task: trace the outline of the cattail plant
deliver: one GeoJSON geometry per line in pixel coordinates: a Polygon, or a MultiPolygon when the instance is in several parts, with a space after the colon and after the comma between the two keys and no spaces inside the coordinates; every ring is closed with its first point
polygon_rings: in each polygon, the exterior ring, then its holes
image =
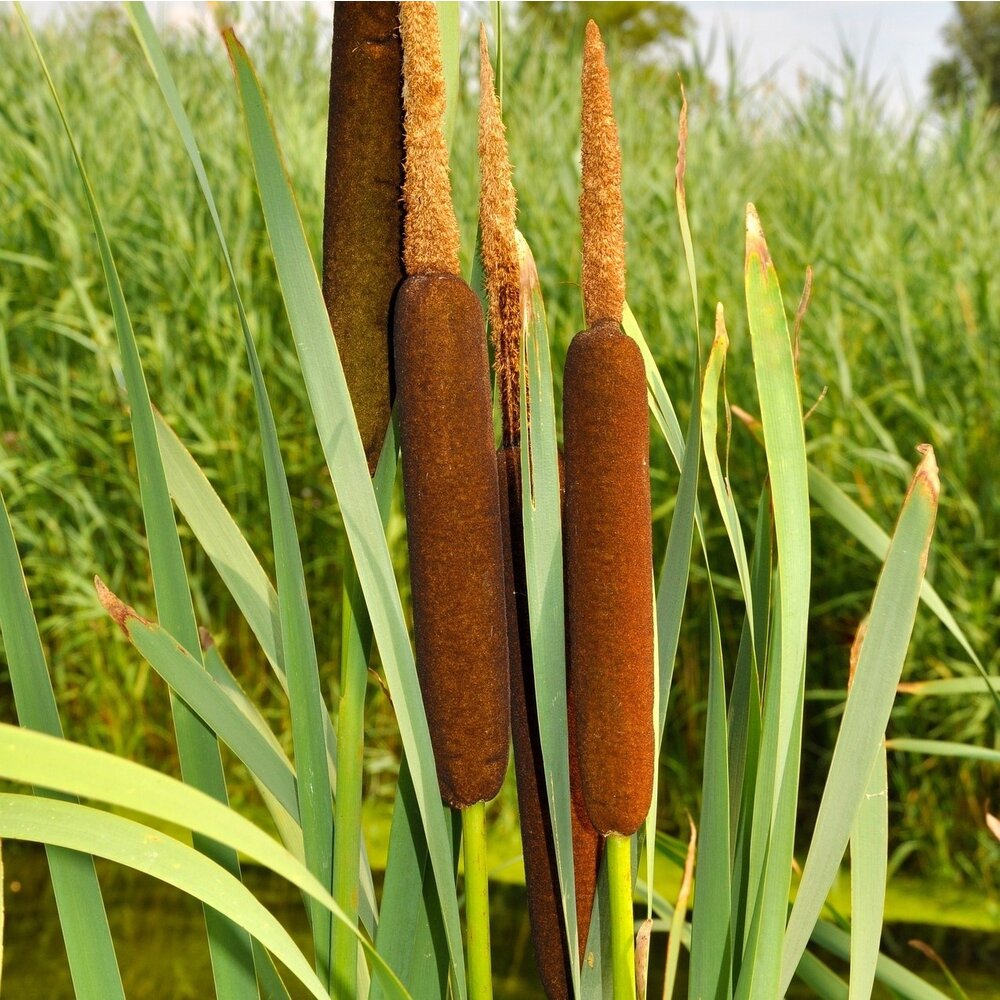
{"type": "Polygon", "coordinates": [[[509,682],[500,507],[493,434],[492,405],[484,320],[478,297],[459,276],[458,229],[450,197],[447,149],[442,130],[445,94],[435,5],[410,1],[401,5],[405,113],[404,264],[407,276],[397,295],[394,336],[417,662],[442,796],[462,811],[465,840],[470,993],[475,997],[490,996],[489,934],[485,862],[484,803],[500,790],[509,755],[509,682]]]}
{"type": "Polygon", "coordinates": [[[350,392],[370,471],[374,474],[391,412],[394,389],[391,367],[392,296],[403,277],[401,253],[402,227],[401,194],[403,149],[401,81],[402,55],[399,33],[399,3],[390,2],[336,4],[331,63],[323,242],[323,293],[350,392]]]}
{"type": "MultiPolygon", "coordinates": [[[[521,264],[516,241],[516,198],[503,123],[484,28],[480,32],[480,82],[479,155],[481,179],[479,211],[482,259],[488,300],[496,382],[501,413],[501,446],[496,453],[503,523],[512,728],[518,804],[530,924],[537,967],[546,995],[553,1000],[571,997],[572,963],[561,902],[553,830],[546,789],[536,704],[528,610],[523,531],[520,408],[520,353],[523,316],[521,264]]],[[[596,886],[601,840],[581,805],[574,725],[569,719],[574,876],[581,955],[586,944],[596,886]]]]}
{"type": "Polygon", "coordinates": [[[635,997],[632,933],[630,837],[643,822],[650,806],[654,773],[652,559],[646,382],[641,353],[621,328],[625,288],[624,214],[620,190],[621,159],[601,36],[593,20],[587,24],[582,81],[582,190],[580,204],[583,239],[583,292],[587,329],[575,336],[569,348],[564,375],[564,408],[567,640],[575,710],[583,801],[594,827],[608,838],[608,861],[612,892],[612,939],[616,997],[635,997]]]}
{"type": "MultiPolygon", "coordinates": [[[[370,472],[374,477],[390,417],[394,391],[391,351],[392,299],[402,279],[402,172],[403,168],[402,49],[399,31],[399,4],[393,1],[362,4],[336,3],[331,57],[323,243],[323,294],[370,472]]],[[[351,919],[358,920],[357,874],[362,836],[357,821],[362,802],[364,721],[368,648],[350,656],[350,642],[345,640],[337,718],[338,784],[332,885],[335,898],[351,919]]],[[[357,942],[347,926],[336,922],[332,929],[332,967],[337,973],[337,987],[347,996],[356,991],[357,942]]],[[[344,572],[343,623],[348,636],[357,617],[357,575],[348,550],[344,572]]]]}

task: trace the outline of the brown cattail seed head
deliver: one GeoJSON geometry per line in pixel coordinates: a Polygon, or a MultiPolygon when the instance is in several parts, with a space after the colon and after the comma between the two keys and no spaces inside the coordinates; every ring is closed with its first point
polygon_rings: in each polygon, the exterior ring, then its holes
{"type": "Polygon", "coordinates": [[[609,73],[604,58],[604,47],[598,26],[591,19],[586,28],[582,81],[581,147],[582,169],[582,187],[580,205],[583,240],[583,258],[582,279],[586,321],[591,326],[601,320],[621,321],[625,297],[625,262],[624,211],[621,193],[621,155],[611,96],[609,73]]]}
{"type": "MultiPolygon", "coordinates": [[[[504,509],[504,546],[511,698],[511,722],[526,889],[534,950],[541,981],[549,1000],[567,1000],[572,995],[570,954],[566,938],[553,833],[538,725],[528,611],[523,541],[521,451],[518,446],[500,448],[497,455],[501,502],[504,509]]],[[[602,842],[586,814],[581,797],[573,707],[568,717],[572,835],[580,953],[582,958],[591,920],[602,842]]]]}
{"type": "Polygon", "coordinates": [[[405,210],[403,256],[407,275],[433,273],[459,274],[459,231],[451,201],[448,150],[443,131],[446,100],[437,13],[434,3],[409,0],[400,4],[400,30],[402,38],[403,96],[405,136],[405,163],[403,193],[405,210]]]}
{"type": "Polygon", "coordinates": [[[508,656],[500,507],[492,424],[492,405],[484,323],[479,300],[464,281],[447,273],[411,276],[401,286],[396,302],[394,340],[417,665],[442,795],[452,806],[462,807],[495,797],[503,780],[508,760],[509,730],[508,656]]]}
{"type": "Polygon", "coordinates": [[[323,293],[354,408],[370,471],[374,473],[390,416],[394,391],[391,369],[391,301],[402,276],[402,212],[401,197],[403,148],[401,78],[402,54],[398,28],[399,4],[390,2],[336,4],[330,83],[323,246],[323,293]]]}
{"type": "Polygon", "coordinates": [[[520,434],[519,363],[522,314],[520,288],[520,263],[515,239],[516,221],[516,196],[512,182],[508,149],[488,51],[485,30],[481,27],[480,39],[481,97],[478,146],[481,176],[480,199],[481,252],[488,298],[490,327],[494,345],[495,368],[503,427],[504,444],[516,444],[520,434]]]}
{"type": "Polygon", "coordinates": [[[621,333],[617,321],[606,320],[577,335],[570,344],[564,374],[564,437],[566,484],[566,581],[568,654],[575,708],[583,799],[592,823],[601,834],[631,835],[643,821],[650,805],[654,772],[652,570],[651,517],[648,452],[649,440],[645,374],[637,344],[621,333]]]}

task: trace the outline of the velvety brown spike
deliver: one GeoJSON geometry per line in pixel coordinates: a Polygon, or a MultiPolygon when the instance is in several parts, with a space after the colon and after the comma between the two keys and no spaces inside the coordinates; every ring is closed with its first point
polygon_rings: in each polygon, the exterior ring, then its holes
{"type": "Polygon", "coordinates": [[[409,0],[400,4],[400,29],[403,45],[403,87],[405,164],[403,190],[405,207],[403,256],[406,274],[439,273],[459,275],[459,232],[450,196],[449,159],[443,128],[446,100],[437,13],[434,3],[409,0]]]}
{"type": "MultiPolygon", "coordinates": [[[[540,736],[538,730],[524,562],[520,447],[502,447],[497,454],[501,501],[504,511],[504,547],[511,698],[511,721],[526,888],[534,952],[542,984],[549,1000],[562,1000],[571,996],[570,958],[560,896],[554,839],[545,782],[540,736]]],[[[580,794],[575,727],[571,705],[568,719],[573,852],[581,960],[585,950],[594,901],[602,841],[586,815],[580,794]]]]}
{"type": "Polygon", "coordinates": [[[591,326],[602,320],[621,321],[625,297],[625,262],[624,211],[621,193],[621,157],[617,129],[612,104],[609,75],[604,56],[604,48],[598,26],[591,19],[586,28],[582,81],[581,143],[582,183],[580,206],[583,241],[582,281],[586,321],[591,326]]]}
{"type": "Polygon", "coordinates": [[[386,2],[336,4],[330,82],[323,245],[323,291],[370,469],[374,474],[390,416],[394,392],[391,364],[391,303],[402,276],[402,53],[398,28],[399,4],[386,2]]]}
{"type": "Polygon", "coordinates": [[[654,772],[653,694],[652,559],[646,382],[643,363],[637,345],[622,333],[616,322],[604,321],[577,335],[570,344],[564,374],[565,523],[568,656],[574,696],[582,793],[587,813],[600,834],[631,835],[643,821],[650,805],[654,772]]]}
{"type": "Polygon", "coordinates": [[[395,308],[394,342],[417,663],[442,795],[452,806],[463,807],[495,796],[503,780],[509,753],[509,679],[500,507],[493,436],[492,405],[484,323],[479,300],[464,281],[450,274],[410,276],[401,286],[395,308]]]}
{"type": "Polygon", "coordinates": [[[520,437],[519,358],[522,315],[520,263],[515,237],[516,225],[516,196],[512,181],[508,149],[487,46],[485,28],[480,29],[480,107],[478,148],[481,178],[479,207],[480,211],[481,251],[489,308],[490,331],[494,346],[494,361],[502,421],[504,446],[516,443],[520,437]]]}

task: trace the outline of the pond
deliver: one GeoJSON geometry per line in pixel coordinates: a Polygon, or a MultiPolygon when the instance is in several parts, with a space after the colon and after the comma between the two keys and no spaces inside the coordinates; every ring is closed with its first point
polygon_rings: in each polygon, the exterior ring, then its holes
{"type": "MultiPolygon", "coordinates": [[[[175,889],[122,867],[97,862],[128,1000],[204,1000],[210,977],[209,959],[198,904],[175,889]]],[[[2,993],[5,1000],[72,1000],[73,994],[43,850],[32,845],[4,845],[5,917],[2,993]]],[[[907,944],[915,938],[927,943],[946,960],[971,1000],[997,1000],[1000,996],[1000,934],[924,924],[892,923],[886,927],[883,944],[889,954],[951,995],[944,978],[929,959],[907,944]]],[[[497,883],[491,887],[496,1000],[543,1000],[535,972],[523,887],[497,883]]],[[[298,893],[270,874],[253,868],[245,870],[247,884],[307,950],[308,930],[298,893]]],[[[663,937],[654,937],[650,997],[660,997],[662,989],[663,937]]],[[[812,993],[792,990],[788,998],[806,998],[812,993]]],[[[679,980],[675,996],[686,996],[686,985],[679,980]]],[[[883,990],[874,995],[886,999],[891,995],[883,990]]],[[[934,894],[925,887],[925,900],[934,894]]]]}

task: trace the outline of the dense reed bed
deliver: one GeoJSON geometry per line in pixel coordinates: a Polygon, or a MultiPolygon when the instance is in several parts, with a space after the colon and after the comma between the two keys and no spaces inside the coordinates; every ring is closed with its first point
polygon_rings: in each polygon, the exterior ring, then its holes
{"type": "MultiPolygon", "coordinates": [[[[998,277],[991,263],[999,222],[990,192],[999,167],[994,121],[978,109],[966,119],[904,124],[888,121],[855,67],[847,66],[835,86],[813,88],[796,109],[773,107],[762,90],[739,83],[720,91],[693,76],[688,183],[704,316],[716,301],[739,302],[743,201],[750,195],[772,224],[768,239],[791,301],[806,263],[815,267],[813,299],[803,327],[803,394],[809,401],[830,388],[809,426],[818,464],[888,530],[906,477],[910,442],[928,439],[949,453],[931,575],[982,656],[995,658],[998,642],[992,562],[998,531],[990,448],[996,432],[989,342],[1000,324],[998,277]]],[[[88,221],[77,209],[80,187],[29,50],[6,20],[0,143],[7,152],[0,196],[4,352],[0,356],[3,478],[70,734],[133,756],[164,764],[172,755],[163,688],[115,643],[90,594],[89,569],[101,562],[134,605],[149,606],[145,557],[134,543],[141,523],[127,425],[113,363],[113,335],[88,221]]],[[[71,28],[55,26],[41,36],[83,147],[116,246],[154,400],[185,438],[267,566],[269,531],[249,377],[229,335],[238,322],[210,235],[210,222],[134,42],[117,15],[102,12],[71,28]],[[81,44],[62,44],[59,34],[72,30],[81,44]]],[[[310,590],[337,586],[343,533],[309,426],[251,177],[234,165],[247,157],[226,64],[213,40],[190,36],[167,47],[211,175],[263,365],[269,371],[310,590]]],[[[553,40],[547,60],[523,57],[512,31],[506,36],[505,117],[520,197],[520,223],[538,260],[553,341],[557,397],[565,347],[581,322],[574,152],[577,146],[579,48],[553,40]]],[[[690,308],[670,200],[673,163],[663,152],[675,130],[677,99],[674,78],[616,61],[613,85],[621,116],[630,302],[687,420],[690,308]]],[[[980,765],[940,760],[916,773],[891,772],[897,860],[914,868],[995,883],[997,875],[986,834],[976,833],[987,793],[980,765]]],[[[254,33],[255,50],[317,261],[321,230],[327,57],[318,37],[327,29],[308,14],[294,32],[274,22],[254,33]]],[[[842,694],[841,662],[867,600],[876,562],[822,516],[815,523],[815,547],[840,554],[834,567],[814,576],[809,688],[842,694]]],[[[983,698],[900,700],[893,721],[908,733],[981,739],[991,710],[983,698]]],[[[197,612],[239,663],[259,664],[260,654],[183,526],[197,612]]],[[[695,758],[701,730],[700,635],[683,634],[666,760],[695,758]]],[[[476,209],[472,100],[459,107],[453,186],[468,271],[476,209]]],[[[965,676],[971,671],[955,641],[929,616],[918,618],[912,676],[965,676]]],[[[384,698],[369,694],[368,790],[378,795],[399,746],[384,698]]],[[[660,805],[666,826],[679,830],[698,777],[669,763],[660,805]]],[[[659,562],[676,482],[654,442],[654,557],[659,562]]],[[[332,684],[341,644],[337,608],[316,620],[321,676],[332,684]]],[[[738,495],[762,468],[756,444],[736,432],[730,464],[738,495]]],[[[735,593],[735,576],[720,529],[709,536],[721,596],[735,593]]],[[[251,694],[277,722],[276,684],[247,666],[251,694]]],[[[732,403],[751,398],[748,374],[733,366],[727,387],[732,403]]],[[[809,700],[809,732],[830,732],[825,701],[809,700]]],[[[733,350],[746,345],[745,319],[735,310],[728,319],[733,350]]],[[[704,579],[695,569],[692,605],[705,599],[704,579]]],[[[804,814],[819,793],[805,774],[804,814]]],[[[398,509],[390,518],[390,536],[398,539],[404,526],[398,509]]]]}

